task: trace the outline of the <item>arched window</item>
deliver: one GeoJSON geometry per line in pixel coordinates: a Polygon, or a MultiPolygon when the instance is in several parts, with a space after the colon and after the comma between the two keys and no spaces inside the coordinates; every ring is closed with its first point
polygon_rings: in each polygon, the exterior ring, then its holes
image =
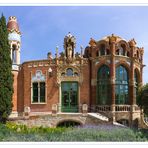
{"type": "Polygon", "coordinates": [[[66,72],[66,75],[69,76],[73,76],[73,69],[72,68],[68,68],[66,72]]]}
{"type": "Polygon", "coordinates": [[[46,101],[45,97],[47,96],[45,96],[46,92],[45,79],[45,77],[42,73],[42,71],[38,70],[37,70],[35,74],[35,75],[32,76],[32,88],[31,86],[32,91],[31,89],[32,95],[32,103],[45,103],[46,101]]]}
{"type": "Polygon", "coordinates": [[[12,48],[12,63],[15,64],[16,64],[16,45],[13,45],[12,48]]]}
{"type": "Polygon", "coordinates": [[[97,74],[97,104],[105,105],[111,103],[109,102],[110,94],[110,71],[108,66],[104,65],[100,67],[97,74]]]}
{"type": "Polygon", "coordinates": [[[103,44],[101,44],[100,49],[100,56],[107,54],[105,52],[105,45],[103,44]]]}
{"type": "Polygon", "coordinates": [[[136,68],[134,71],[134,92],[135,98],[137,96],[138,92],[138,70],[136,68]]]}
{"type": "Polygon", "coordinates": [[[128,91],[129,88],[128,83],[128,73],[126,69],[126,68],[121,65],[117,67],[116,70],[116,81],[115,90],[115,94],[116,104],[128,104],[128,94],[129,96],[128,91]]]}
{"type": "Polygon", "coordinates": [[[116,55],[128,56],[127,55],[126,48],[124,44],[120,44],[122,45],[116,50],[116,55]]]}

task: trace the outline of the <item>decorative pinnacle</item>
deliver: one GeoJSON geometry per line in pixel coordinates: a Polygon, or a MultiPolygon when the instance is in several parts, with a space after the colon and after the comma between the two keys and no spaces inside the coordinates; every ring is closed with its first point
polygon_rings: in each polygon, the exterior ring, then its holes
{"type": "Polygon", "coordinates": [[[97,46],[96,45],[96,41],[92,38],[90,38],[90,40],[89,45],[93,47],[97,46]]]}
{"type": "Polygon", "coordinates": [[[136,42],[134,38],[130,40],[129,43],[130,46],[133,47],[136,45],[136,42]]]}
{"type": "Polygon", "coordinates": [[[83,56],[83,46],[82,45],[80,46],[81,50],[81,56],[83,56]]]}

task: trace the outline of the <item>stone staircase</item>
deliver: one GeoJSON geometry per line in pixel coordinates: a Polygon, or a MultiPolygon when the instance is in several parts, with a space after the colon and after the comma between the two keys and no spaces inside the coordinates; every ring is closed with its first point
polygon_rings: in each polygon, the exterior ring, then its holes
{"type": "Polygon", "coordinates": [[[92,116],[100,120],[105,121],[110,121],[108,120],[110,119],[105,116],[99,113],[88,113],[88,115],[92,116]]]}

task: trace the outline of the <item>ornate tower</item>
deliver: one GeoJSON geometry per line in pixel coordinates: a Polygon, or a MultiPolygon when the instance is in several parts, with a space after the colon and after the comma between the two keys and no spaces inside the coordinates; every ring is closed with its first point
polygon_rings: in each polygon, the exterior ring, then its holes
{"type": "Polygon", "coordinates": [[[8,38],[10,46],[11,53],[10,57],[11,55],[12,63],[12,72],[14,76],[14,81],[13,85],[14,91],[12,101],[13,105],[12,114],[9,116],[14,117],[18,116],[17,107],[17,101],[18,97],[17,96],[18,84],[17,80],[18,82],[18,77],[20,61],[20,52],[21,38],[21,34],[19,30],[19,27],[17,22],[17,18],[14,16],[10,16],[8,22],[7,26],[8,32],[8,38]]]}
{"type": "Polygon", "coordinates": [[[20,70],[18,69],[20,62],[20,52],[21,38],[21,34],[19,30],[19,28],[16,17],[14,16],[10,16],[9,19],[7,26],[8,32],[9,32],[8,37],[10,45],[11,51],[11,53],[12,65],[13,63],[12,68],[14,70],[20,70]]]}

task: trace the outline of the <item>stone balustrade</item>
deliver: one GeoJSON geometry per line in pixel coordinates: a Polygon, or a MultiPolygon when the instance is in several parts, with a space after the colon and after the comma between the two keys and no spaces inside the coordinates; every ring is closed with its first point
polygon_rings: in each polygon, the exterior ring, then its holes
{"type": "Polygon", "coordinates": [[[129,105],[115,105],[115,111],[118,112],[127,112],[131,111],[131,106],[129,105]]]}

